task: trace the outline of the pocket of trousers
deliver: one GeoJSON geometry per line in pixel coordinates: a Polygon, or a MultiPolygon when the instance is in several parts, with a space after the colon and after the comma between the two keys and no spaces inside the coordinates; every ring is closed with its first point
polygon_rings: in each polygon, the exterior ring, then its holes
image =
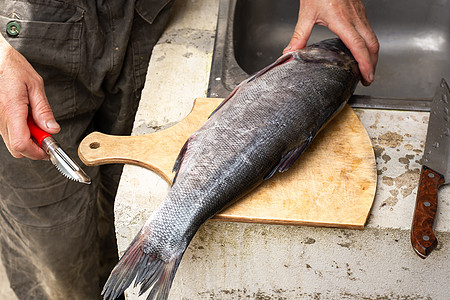
{"type": "Polygon", "coordinates": [[[75,87],[74,82],[79,71],[81,58],[81,46],[82,21],[85,11],[78,7],[54,0],[34,0],[32,1],[0,1],[0,30],[7,41],[27,59],[44,80],[46,94],[56,118],[60,119],[73,116],[76,108],[75,101],[75,87]],[[12,23],[17,26],[13,35],[8,32],[8,28],[12,23]]]}
{"type": "Polygon", "coordinates": [[[135,6],[136,12],[147,22],[151,24],[152,24],[158,15],[169,3],[173,1],[174,0],[137,0],[135,6]]]}

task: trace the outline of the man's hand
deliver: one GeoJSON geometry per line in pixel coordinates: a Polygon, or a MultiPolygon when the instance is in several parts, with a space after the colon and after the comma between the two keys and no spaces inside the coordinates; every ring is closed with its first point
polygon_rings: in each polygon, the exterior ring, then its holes
{"type": "Polygon", "coordinates": [[[298,21],[295,28],[295,31],[284,53],[304,48],[310,36],[314,24],[326,26],[342,40],[352,53],[358,63],[362,78],[362,83],[367,86],[374,80],[374,74],[378,58],[379,43],[375,34],[370,26],[365,13],[365,9],[360,0],[301,0],[298,21]]]}
{"type": "Polygon", "coordinates": [[[31,139],[29,129],[27,125],[27,117],[30,110],[36,124],[45,131],[51,134],[59,132],[60,128],[55,119],[45,94],[44,85],[43,80],[23,56],[9,45],[7,41],[0,35],[0,133],[8,149],[13,157],[18,158],[27,157],[36,160],[47,159],[48,155],[31,139]]]}

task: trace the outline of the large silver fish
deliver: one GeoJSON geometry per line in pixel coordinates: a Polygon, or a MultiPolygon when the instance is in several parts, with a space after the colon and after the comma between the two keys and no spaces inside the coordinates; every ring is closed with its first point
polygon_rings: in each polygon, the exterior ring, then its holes
{"type": "Polygon", "coordinates": [[[309,145],[318,132],[344,105],[352,94],[360,77],[357,64],[349,51],[339,39],[330,39],[284,55],[275,62],[240,84],[219,106],[204,125],[188,139],[175,163],[174,169],[176,176],[172,187],[165,200],[146,222],[112,272],[102,292],[105,299],[115,299],[135,280],[135,285],[140,285],[141,294],[151,288],[148,299],[167,299],[176,270],[189,243],[201,225],[224,207],[278,172],[286,171],[309,145]]]}

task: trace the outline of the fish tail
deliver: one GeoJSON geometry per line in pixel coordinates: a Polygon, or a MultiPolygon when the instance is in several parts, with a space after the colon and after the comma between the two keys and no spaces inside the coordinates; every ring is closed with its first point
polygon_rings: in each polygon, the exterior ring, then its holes
{"type": "Polygon", "coordinates": [[[134,287],[140,284],[139,296],[146,292],[147,290],[151,289],[147,299],[164,300],[168,299],[169,292],[177,269],[182,257],[183,252],[167,261],[157,257],[157,253],[145,253],[143,250],[143,240],[144,236],[139,232],[111,273],[103,289],[102,294],[105,300],[111,300],[115,299],[125,291],[135,279],[134,287]]]}

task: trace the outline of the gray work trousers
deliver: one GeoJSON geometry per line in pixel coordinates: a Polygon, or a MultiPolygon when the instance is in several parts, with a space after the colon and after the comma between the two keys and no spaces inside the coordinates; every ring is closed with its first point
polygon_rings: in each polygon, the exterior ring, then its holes
{"type": "MultiPolygon", "coordinates": [[[[44,79],[46,94],[61,129],[60,133],[53,136],[70,156],[77,159],[77,148],[84,136],[95,130],[110,134],[125,135],[130,134],[144,82],[151,53],[168,19],[172,0],[0,0],[0,31],[11,45],[21,53],[44,79]],[[17,35],[8,34],[6,27],[11,20],[20,24],[17,35]]],[[[68,180],[60,174],[50,162],[12,158],[4,144],[0,141],[0,251],[12,288],[19,299],[99,299],[102,286],[118,258],[113,223],[113,203],[122,166],[82,167],[92,177],[92,185],[86,185],[68,180]]]]}

